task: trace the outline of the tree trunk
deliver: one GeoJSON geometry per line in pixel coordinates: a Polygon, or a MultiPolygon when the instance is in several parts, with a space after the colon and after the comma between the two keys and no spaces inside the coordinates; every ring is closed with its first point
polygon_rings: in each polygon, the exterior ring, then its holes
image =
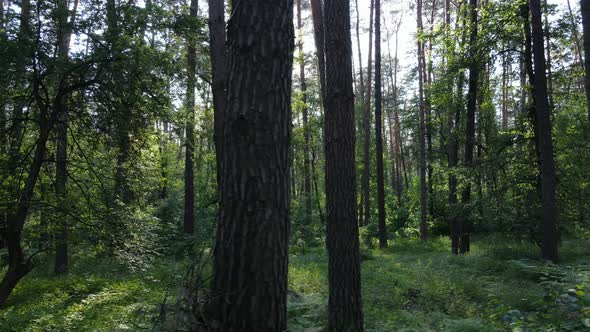
{"type": "Polygon", "coordinates": [[[556,180],[551,129],[551,122],[547,94],[547,85],[541,8],[540,0],[530,0],[531,21],[535,78],[536,114],[536,125],[538,134],[537,141],[539,146],[541,182],[543,209],[543,230],[542,257],[547,260],[557,262],[558,258],[558,248],[559,230],[557,225],[558,219],[558,213],[555,195],[556,184],[556,180]]]}
{"type": "Polygon", "coordinates": [[[360,94],[358,91],[357,93],[362,96],[364,94],[365,90],[364,81],[362,61],[362,57],[360,37],[360,17],[358,4],[358,0],[355,0],[355,6],[357,18],[356,23],[356,28],[355,26],[356,31],[357,47],[359,62],[360,84],[360,94]]]}
{"type": "Polygon", "coordinates": [[[367,226],[370,222],[371,209],[370,206],[370,162],[371,158],[370,153],[370,120],[371,104],[372,82],[372,54],[374,11],[374,6],[375,0],[371,0],[369,28],[369,43],[367,77],[367,91],[364,106],[365,107],[363,115],[363,131],[364,135],[363,146],[363,168],[362,185],[364,208],[364,218],[362,224],[367,226]]]}
{"type": "MultiPolygon", "coordinates": [[[[473,170],[473,158],[475,142],[475,116],[477,105],[477,98],[480,73],[478,45],[478,0],[469,0],[470,23],[469,56],[469,73],[468,88],[467,107],[465,137],[465,146],[464,165],[469,170],[473,170]]],[[[464,213],[464,220],[461,231],[460,240],[460,253],[465,253],[470,251],[470,239],[471,223],[470,210],[469,206],[471,202],[471,181],[469,175],[462,193],[462,202],[466,210],[464,213]]]]}
{"type": "MultiPolygon", "coordinates": [[[[223,121],[223,116],[226,106],[226,99],[225,87],[227,74],[226,63],[226,52],[225,43],[226,41],[225,12],[224,0],[208,0],[209,12],[209,17],[208,21],[209,33],[212,85],[213,102],[214,112],[214,134],[216,154],[220,156],[222,144],[221,139],[222,138],[221,125],[223,121]]],[[[220,187],[221,175],[221,158],[216,158],[217,182],[218,188],[220,187]]]]}
{"type": "Polygon", "coordinates": [[[303,48],[303,35],[302,31],[303,27],[301,8],[301,0],[297,0],[297,19],[299,34],[300,32],[298,47],[300,62],[299,66],[300,72],[300,82],[302,97],[303,108],[302,112],[303,120],[304,140],[303,155],[304,177],[303,196],[305,203],[305,221],[304,230],[307,234],[307,230],[312,223],[312,201],[310,165],[310,130],[308,121],[307,94],[307,87],[305,75],[305,60],[303,48]]]}
{"type": "Polygon", "coordinates": [[[382,130],[382,93],[381,52],[381,23],[380,19],[381,7],[381,0],[375,0],[375,88],[375,129],[376,151],[377,192],[378,217],[379,235],[379,244],[380,248],[387,248],[387,243],[385,202],[384,179],[383,143],[382,130]]]}
{"type": "Polygon", "coordinates": [[[323,109],[326,109],[325,101],[326,103],[326,73],[325,43],[324,18],[322,0],[310,0],[314,30],[314,36],[318,65],[318,69],[320,85],[320,89],[323,109]]]}
{"type": "MultiPolygon", "coordinates": [[[[423,43],[419,38],[417,44],[419,91],[419,134],[419,164],[420,186],[420,209],[421,213],[420,218],[420,234],[422,242],[427,240],[427,197],[426,174],[426,153],[425,130],[425,115],[424,92],[424,58],[423,43]]],[[[417,0],[417,7],[416,11],[417,19],[417,28],[420,33],[423,31],[422,16],[422,0],[417,0]]]]}
{"type": "Polygon", "coordinates": [[[590,123],[590,2],[586,0],[581,0],[580,3],[582,15],[583,32],[584,44],[584,53],[585,75],[585,89],[587,101],[588,113],[588,120],[590,123]]]}
{"type": "MultiPolygon", "coordinates": [[[[57,225],[56,244],[56,252],[54,269],[56,274],[65,273],[68,269],[68,245],[67,241],[68,233],[68,219],[65,211],[68,209],[67,204],[66,190],[67,174],[67,149],[68,113],[66,104],[68,96],[61,93],[56,103],[56,111],[59,117],[56,127],[57,134],[56,155],[55,154],[56,166],[55,191],[59,206],[61,219],[57,225]]],[[[66,66],[68,59],[69,48],[72,30],[75,22],[75,18],[78,4],[78,0],[74,0],[74,7],[68,24],[68,5],[66,0],[60,0],[57,7],[58,21],[57,19],[60,32],[58,50],[58,60],[61,66],[66,66]]],[[[60,83],[63,89],[63,80],[60,83]]]]}
{"type": "Polygon", "coordinates": [[[228,27],[228,53],[227,106],[222,123],[221,175],[221,212],[217,230],[212,289],[214,296],[214,313],[217,317],[216,330],[225,332],[242,331],[285,331],[287,327],[287,288],[289,217],[289,167],[291,128],[291,92],[294,39],[293,16],[293,1],[272,2],[264,0],[252,0],[235,5],[228,27]]]}
{"type": "MultiPolygon", "coordinates": [[[[194,179],[194,156],[195,152],[194,148],[195,140],[195,96],[196,74],[196,27],[191,26],[188,32],[187,41],[187,78],[186,103],[185,154],[184,191],[184,208],[183,229],[186,234],[193,234],[194,230],[194,206],[195,202],[194,179]]],[[[198,0],[191,0],[189,16],[196,20],[198,12],[198,0]]]]}
{"type": "Polygon", "coordinates": [[[325,0],[326,85],[325,134],[327,229],[327,243],[329,258],[329,273],[328,331],[333,332],[347,331],[352,332],[363,331],[363,317],[361,299],[359,243],[356,209],[355,140],[354,107],[354,96],[352,88],[352,56],[349,0],[325,0]]]}

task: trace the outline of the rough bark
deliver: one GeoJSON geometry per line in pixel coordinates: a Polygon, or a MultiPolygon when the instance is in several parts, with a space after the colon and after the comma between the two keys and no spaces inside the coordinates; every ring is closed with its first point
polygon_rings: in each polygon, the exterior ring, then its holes
{"type": "Polygon", "coordinates": [[[289,167],[291,127],[291,92],[294,43],[293,12],[293,0],[274,2],[263,0],[241,2],[234,7],[228,27],[228,53],[227,106],[223,116],[221,160],[221,205],[214,259],[214,276],[212,284],[217,330],[226,332],[241,331],[285,331],[287,327],[287,284],[289,217],[289,167]]]}
{"type": "Polygon", "coordinates": [[[372,85],[372,66],[373,34],[374,12],[374,6],[375,0],[371,0],[369,27],[369,47],[368,56],[367,79],[366,99],[364,103],[363,122],[363,132],[364,136],[363,145],[363,164],[362,187],[364,207],[363,206],[364,216],[362,224],[367,226],[370,222],[371,209],[370,206],[370,162],[371,158],[370,153],[370,119],[371,107],[372,85]]]}
{"type": "Polygon", "coordinates": [[[363,331],[363,318],[361,301],[360,262],[356,204],[354,96],[352,86],[352,56],[349,0],[325,0],[326,89],[326,102],[324,131],[325,135],[327,227],[327,245],[329,257],[329,269],[328,332],[352,332],[363,331]]]}
{"type": "Polygon", "coordinates": [[[379,244],[380,248],[387,248],[386,215],[385,209],[384,172],[383,150],[382,121],[382,96],[381,43],[381,0],[375,0],[375,88],[375,134],[376,152],[377,198],[378,216],[379,238],[379,244]]]}
{"type": "Polygon", "coordinates": [[[590,2],[586,0],[581,0],[580,3],[582,15],[583,34],[584,46],[584,53],[585,75],[585,89],[587,101],[588,113],[588,120],[590,123],[590,2]]]}
{"type": "MultiPolygon", "coordinates": [[[[418,139],[419,143],[419,164],[420,186],[420,209],[421,213],[420,218],[420,234],[422,242],[427,240],[427,197],[426,174],[426,166],[425,117],[424,88],[424,57],[423,42],[418,38],[417,47],[419,81],[418,84],[419,88],[418,92],[419,96],[419,135],[418,139]]],[[[416,10],[417,24],[417,28],[420,34],[423,30],[422,17],[422,0],[418,0],[416,10]]]]}
{"type": "Polygon", "coordinates": [[[555,195],[556,183],[555,167],[553,153],[553,146],[551,130],[552,125],[551,123],[547,92],[547,83],[542,22],[542,16],[540,0],[530,0],[531,21],[535,78],[536,113],[537,141],[539,146],[540,158],[541,188],[543,208],[543,225],[542,258],[556,262],[558,259],[558,241],[559,237],[558,220],[558,213],[555,195]]]}

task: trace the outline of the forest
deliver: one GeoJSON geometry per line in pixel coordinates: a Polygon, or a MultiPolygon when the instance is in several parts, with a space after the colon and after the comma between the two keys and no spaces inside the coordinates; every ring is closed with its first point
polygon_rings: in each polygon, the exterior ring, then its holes
{"type": "Polygon", "coordinates": [[[561,331],[590,331],[590,0],[26,0],[0,0],[0,331],[210,331],[214,332],[561,331]]]}

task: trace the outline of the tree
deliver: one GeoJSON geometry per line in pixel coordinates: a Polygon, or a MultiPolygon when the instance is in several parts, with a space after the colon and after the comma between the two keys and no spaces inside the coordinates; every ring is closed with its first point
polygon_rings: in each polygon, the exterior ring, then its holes
{"type": "Polygon", "coordinates": [[[375,126],[376,148],[377,193],[378,216],[379,236],[379,246],[383,248],[387,247],[387,241],[385,203],[384,180],[383,143],[382,130],[382,77],[381,66],[382,62],[381,55],[381,0],[375,0],[375,126]]]}
{"type": "Polygon", "coordinates": [[[305,207],[305,222],[304,229],[312,224],[312,204],[310,164],[310,153],[309,149],[310,145],[310,130],[308,121],[309,113],[307,105],[307,85],[305,75],[305,55],[303,51],[303,25],[301,11],[301,0],[297,0],[297,27],[300,33],[298,45],[298,49],[300,61],[299,66],[300,84],[302,96],[303,111],[302,109],[304,134],[303,161],[304,167],[303,172],[304,179],[303,196],[305,207]]]}
{"type": "MultiPolygon", "coordinates": [[[[188,234],[193,234],[194,228],[194,207],[195,203],[194,174],[194,159],[195,149],[194,151],[195,137],[194,133],[195,127],[195,94],[196,72],[196,29],[194,26],[195,22],[191,21],[191,25],[187,34],[186,42],[187,44],[187,65],[186,108],[185,148],[184,206],[183,231],[188,234]]],[[[191,0],[190,4],[189,15],[191,19],[196,21],[198,12],[198,0],[191,0]]]]}
{"type": "Polygon", "coordinates": [[[270,2],[265,0],[242,2],[234,7],[228,28],[228,56],[227,105],[223,115],[220,158],[222,167],[221,178],[220,214],[217,231],[214,259],[214,275],[212,285],[214,300],[213,306],[219,331],[284,331],[287,327],[287,313],[286,309],[289,218],[289,168],[291,125],[291,93],[293,54],[294,48],[293,1],[270,2]]]}
{"type": "MultiPolygon", "coordinates": [[[[478,36],[478,0],[469,0],[469,11],[470,23],[469,30],[470,34],[469,41],[469,73],[468,84],[467,107],[465,134],[465,141],[464,164],[467,169],[473,168],[473,158],[475,142],[475,117],[477,105],[477,99],[480,70],[477,48],[478,36]]],[[[464,214],[462,226],[460,230],[460,252],[465,253],[470,251],[470,227],[471,223],[470,212],[464,214]]],[[[462,203],[467,209],[471,201],[471,184],[469,178],[461,194],[462,203]]]]}
{"type": "MultiPolygon", "coordinates": [[[[224,15],[225,15],[224,6],[224,0],[208,0],[209,10],[209,19],[208,21],[209,33],[212,85],[213,102],[214,112],[214,134],[215,146],[217,154],[221,154],[221,137],[222,139],[221,125],[223,121],[223,115],[226,105],[226,98],[225,88],[227,72],[226,65],[226,50],[225,46],[226,38],[226,31],[224,15]]],[[[221,175],[221,158],[216,158],[217,184],[219,190],[221,175]]]]}
{"type": "Polygon", "coordinates": [[[327,229],[327,244],[329,259],[329,269],[328,330],[332,332],[349,331],[354,332],[363,331],[363,322],[360,287],[360,262],[356,200],[355,147],[354,101],[352,77],[352,54],[349,0],[326,0],[324,10],[326,77],[325,115],[324,132],[325,136],[327,229]]]}
{"type": "Polygon", "coordinates": [[[371,209],[370,211],[370,163],[371,159],[370,152],[370,120],[371,104],[372,82],[372,53],[374,14],[374,8],[375,0],[371,0],[369,27],[369,44],[367,73],[367,86],[365,102],[364,101],[363,126],[364,139],[363,142],[363,165],[362,186],[364,207],[363,208],[364,214],[363,225],[368,225],[370,222],[371,209]]]}
{"type": "Polygon", "coordinates": [[[585,82],[585,89],[587,101],[588,113],[588,120],[590,123],[590,2],[584,0],[580,0],[580,3],[582,15],[584,46],[585,82]]]}
{"type": "Polygon", "coordinates": [[[548,102],[547,89],[547,83],[544,46],[542,16],[540,0],[530,0],[531,24],[533,48],[534,68],[535,85],[536,119],[535,123],[537,135],[537,141],[540,157],[539,163],[541,178],[541,192],[543,207],[543,230],[542,257],[547,260],[557,262],[558,258],[558,251],[559,231],[557,226],[558,214],[557,205],[555,196],[556,182],[555,168],[553,152],[553,144],[551,131],[552,127],[548,102]]]}
{"type": "MultiPolygon", "coordinates": [[[[66,104],[68,95],[62,93],[56,101],[56,111],[59,117],[56,127],[57,134],[56,163],[56,170],[55,189],[61,211],[61,220],[58,226],[58,231],[56,235],[55,273],[61,273],[67,272],[68,266],[68,245],[67,241],[68,231],[68,216],[62,212],[67,210],[66,184],[67,180],[67,162],[68,132],[68,113],[66,104]]],[[[60,67],[65,69],[67,64],[72,28],[74,25],[78,4],[78,0],[74,0],[73,9],[70,17],[70,21],[68,24],[68,8],[66,0],[59,0],[57,7],[57,18],[59,29],[58,60],[60,67]]],[[[59,84],[65,84],[61,82],[59,84]]]]}
{"type": "Polygon", "coordinates": [[[420,233],[422,242],[427,240],[427,198],[426,175],[426,166],[425,117],[424,90],[424,63],[424,44],[421,39],[420,35],[423,31],[422,14],[422,0],[417,0],[416,14],[417,20],[417,29],[418,33],[417,42],[418,68],[418,84],[419,88],[418,92],[419,104],[419,128],[418,132],[419,150],[419,162],[420,184],[420,233]]]}

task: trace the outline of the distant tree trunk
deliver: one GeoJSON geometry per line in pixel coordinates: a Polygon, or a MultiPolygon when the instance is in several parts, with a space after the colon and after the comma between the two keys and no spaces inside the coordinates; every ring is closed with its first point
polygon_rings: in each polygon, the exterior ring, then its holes
{"type": "Polygon", "coordinates": [[[291,129],[291,94],[293,55],[294,48],[293,1],[282,1],[252,0],[235,5],[228,26],[228,53],[227,106],[223,116],[221,160],[221,212],[217,230],[212,288],[217,331],[229,332],[248,331],[287,331],[287,287],[289,220],[289,165],[291,129]]]}
{"type": "MultiPolygon", "coordinates": [[[[477,105],[477,99],[480,70],[477,48],[478,38],[478,0],[469,0],[470,23],[469,54],[469,73],[465,138],[465,147],[464,164],[467,169],[472,170],[475,141],[475,116],[477,105]]],[[[471,202],[471,181],[469,175],[462,193],[462,202],[467,210],[464,214],[464,218],[463,229],[461,230],[460,249],[460,253],[465,253],[470,251],[470,243],[471,219],[469,210],[469,206],[471,202]]]]}
{"type": "Polygon", "coordinates": [[[541,182],[543,209],[543,229],[542,258],[556,262],[558,259],[558,241],[559,237],[558,220],[558,213],[555,195],[556,183],[555,167],[554,163],[550,113],[548,104],[545,60],[541,8],[540,0],[530,0],[531,21],[535,78],[536,112],[536,125],[538,134],[537,141],[539,146],[541,182]]]}
{"type": "MultiPolygon", "coordinates": [[[[365,91],[364,82],[362,55],[361,49],[360,34],[360,17],[358,4],[358,0],[355,0],[355,6],[357,18],[356,23],[356,32],[357,46],[359,62],[360,84],[360,94],[358,91],[357,93],[362,96],[363,95],[365,91]]],[[[362,97],[361,100],[363,100],[362,97]]]]}
{"type": "Polygon", "coordinates": [[[303,27],[301,8],[301,0],[297,0],[297,18],[298,28],[300,32],[298,47],[299,55],[301,61],[299,65],[300,73],[300,82],[302,97],[303,108],[302,113],[303,119],[304,141],[303,153],[304,155],[303,161],[304,165],[304,180],[303,197],[305,201],[305,228],[308,228],[312,223],[312,201],[310,165],[310,130],[308,121],[307,94],[307,87],[305,75],[305,55],[303,49],[303,35],[302,31],[303,27]]]}
{"type": "MultiPolygon", "coordinates": [[[[574,39],[575,53],[577,62],[580,66],[584,67],[584,61],[582,55],[582,48],[580,44],[580,42],[581,38],[579,37],[578,28],[578,24],[575,16],[572,10],[570,0],[567,0],[567,4],[568,8],[570,21],[572,25],[572,31],[574,39]]],[[[585,0],[581,0],[581,6],[583,1],[585,0]]]]}
{"type": "Polygon", "coordinates": [[[314,30],[314,36],[318,66],[319,79],[320,83],[320,89],[323,109],[326,109],[325,101],[326,103],[326,84],[325,43],[324,18],[322,0],[310,0],[314,30]]]}
{"type": "MultiPolygon", "coordinates": [[[[421,213],[420,218],[420,233],[422,242],[427,240],[427,196],[426,173],[426,156],[425,127],[425,115],[424,92],[424,57],[423,42],[418,38],[417,46],[419,82],[418,83],[419,88],[418,92],[419,104],[419,163],[420,185],[420,209],[421,213]]],[[[420,33],[423,31],[422,16],[422,0],[417,0],[417,7],[416,11],[417,19],[417,28],[420,33]]]]}
{"type": "Polygon", "coordinates": [[[368,225],[370,221],[371,210],[370,205],[370,162],[371,158],[370,153],[370,121],[371,105],[372,83],[372,60],[374,11],[374,6],[375,0],[371,0],[369,28],[369,42],[367,75],[367,83],[366,98],[363,106],[365,107],[363,114],[363,131],[364,135],[363,146],[363,168],[362,185],[364,208],[363,206],[364,214],[363,225],[368,225]]]}
{"type": "Polygon", "coordinates": [[[590,2],[586,0],[581,0],[580,3],[582,15],[582,19],[584,39],[584,52],[585,74],[585,88],[587,101],[588,113],[588,120],[590,123],[590,2]]]}
{"type": "Polygon", "coordinates": [[[502,120],[501,125],[502,131],[507,131],[508,127],[508,104],[507,106],[508,100],[508,57],[504,54],[502,57],[502,82],[501,89],[502,87],[501,110],[502,120]]]}
{"type": "MultiPolygon", "coordinates": [[[[208,19],[210,50],[212,83],[213,105],[214,109],[214,134],[216,154],[221,154],[222,138],[221,125],[223,121],[223,116],[226,106],[226,99],[225,87],[227,74],[226,63],[226,52],[225,43],[226,41],[225,12],[224,0],[208,0],[209,12],[209,19],[208,19]]],[[[221,158],[216,158],[217,182],[218,188],[220,187],[221,171],[221,158]]]]}
{"type": "MultiPolygon", "coordinates": [[[[196,28],[191,26],[188,32],[187,41],[187,75],[186,106],[185,151],[184,195],[184,208],[183,229],[186,234],[193,234],[194,230],[194,204],[195,199],[194,182],[194,159],[195,149],[194,151],[195,137],[194,133],[195,127],[195,97],[196,75],[196,28]]],[[[196,19],[198,12],[198,0],[191,0],[189,14],[192,18],[196,19]]]]}
{"type": "Polygon", "coordinates": [[[384,175],[382,124],[382,92],[381,51],[381,23],[380,19],[381,7],[381,0],[375,0],[375,90],[375,129],[376,151],[377,192],[378,217],[379,235],[379,244],[380,248],[387,248],[386,217],[385,208],[384,175]]]}
{"type": "MultiPolygon", "coordinates": [[[[56,252],[54,269],[56,274],[65,273],[68,269],[68,223],[66,211],[67,209],[66,185],[67,179],[67,151],[68,113],[66,104],[68,96],[64,94],[60,94],[56,102],[56,109],[59,119],[56,125],[57,136],[56,153],[55,158],[56,166],[55,190],[60,208],[61,219],[57,225],[56,244],[56,252]]],[[[68,24],[68,5],[67,0],[59,0],[57,7],[57,19],[59,30],[58,59],[60,66],[66,66],[68,59],[69,47],[71,38],[72,28],[74,26],[76,13],[78,4],[78,0],[74,0],[74,7],[70,17],[70,21],[68,24]]],[[[65,83],[61,82],[59,84],[63,85],[65,83]]]]}
{"type": "MultiPolygon", "coordinates": [[[[455,104],[450,108],[447,117],[448,145],[447,144],[448,165],[450,172],[448,178],[449,195],[448,198],[449,207],[451,211],[449,222],[451,237],[451,249],[453,254],[459,254],[460,239],[460,235],[462,227],[462,216],[457,216],[455,211],[457,210],[457,177],[455,173],[459,158],[457,130],[461,120],[461,115],[463,111],[463,95],[464,73],[461,71],[457,80],[455,104]]],[[[446,23],[448,32],[450,33],[450,4],[448,0],[446,6],[447,10],[446,23]]],[[[466,37],[465,28],[464,26],[460,44],[462,50],[466,37]]],[[[465,22],[460,6],[457,11],[457,26],[461,16],[465,22]]],[[[453,88],[449,85],[449,91],[453,88]]]]}

